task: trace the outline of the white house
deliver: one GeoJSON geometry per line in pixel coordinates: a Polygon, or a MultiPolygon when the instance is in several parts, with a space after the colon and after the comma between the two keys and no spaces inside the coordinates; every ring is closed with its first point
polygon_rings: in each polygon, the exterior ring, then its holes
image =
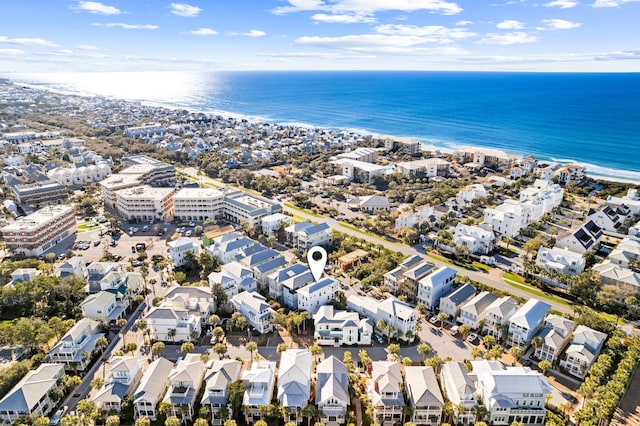
{"type": "Polygon", "coordinates": [[[471,253],[483,254],[487,254],[494,248],[495,236],[493,232],[489,230],[476,226],[471,226],[460,223],[456,226],[453,241],[456,246],[467,247],[471,253]]]}
{"type": "Polygon", "coordinates": [[[413,255],[402,261],[402,263],[392,270],[388,272],[384,275],[384,285],[390,292],[394,293],[398,290],[398,286],[405,272],[410,269],[421,263],[423,259],[417,255],[413,255]]]}
{"type": "Polygon", "coordinates": [[[309,272],[309,270],[307,266],[301,263],[297,263],[282,269],[280,269],[270,274],[268,279],[269,285],[269,297],[273,299],[282,300],[283,298],[283,283],[293,279],[298,276],[303,275],[309,272]]]}
{"type": "Polygon", "coordinates": [[[259,333],[264,334],[273,330],[272,317],[272,311],[265,297],[256,292],[242,292],[232,297],[232,303],[236,311],[240,312],[247,320],[250,325],[256,329],[259,333]]]}
{"type": "Polygon", "coordinates": [[[613,206],[621,206],[623,205],[629,208],[630,214],[635,215],[640,215],[640,195],[638,194],[638,190],[634,188],[630,188],[625,196],[619,197],[612,196],[608,196],[606,201],[608,205],[613,206]]]}
{"type": "Polygon", "coordinates": [[[146,417],[153,421],[157,420],[157,408],[167,388],[168,380],[168,373],[173,367],[173,363],[162,357],[152,362],[145,371],[138,385],[133,394],[135,417],[146,417]]]}
{"type": "Polygon", "coordinates": [[[184,265],[187,260],[186,254],[190,252],[197,257],[199,250],[199,246],[190,238],[186,237],[182,237],[177,240],[172,241],[167,244],[169,247],[169,252],[168,257],[173,263],[175,267],[179,267],[184,265]]]}
{"type": "Polygon", "coordinates": [[[61,380],[64,374],[64,366],[60,364],[54,364],[46,363],[40,365],[37,369],[29,371],[0,401],[0,419],[9,424],[21,417],[27,418],[31,415],[36,415],[47,416],[53,409],[58,401],[55,399],[56,391],[62,391],[61,380]]]}
{"type": "Polygon", "coordinates": [[[592,221],[587,221],[583,226],[567,235],[557,240],[555,247],[564,248],[577,253],[582,254],[595,251],[603,234],[603,230],[592,221]]]}
{"type": "Polygon", "coordinates": [[[175,416],[184,421],[192,420],[194,415],[194,406],[196,401],[196,397],[202,385],[204,375],[206,368],[205,363],[200,360],[200,354],[192,353],[188,353],[176,365],[169,373],[168,377],[169,387],[162,401],[171,405],[170,415],[175,416]]]}
{"type": "Polygon", "coordinates": [[[228,263],[235,259],[236,255],[240,253],[244,249],[256,245],[255,241],[249,238],[245,237],[239,232],[232,232],[213,239],[214,243],[206,248],[207,250],[218,259],[219,263],[224,264],[228,263]]]}
{"type": "Polygon", "coordinates": [[[245,391],[242,403],[246,420],[248,424],[253,424],[261,419],[262,414],[260,407],[266,406],[270,404],[272,398],[275,379],[275,375],[276,363],[262,360],[253,362],[250,370],[247,370],[242,373],[242,380],[245,385],[245,391]]]}
{"type": "Polygon", "coordinates": [[[205,373],[205,389],[202,398],[201,405],[209,408],[211,413],[211,424],[215,426],[222,425],[226,419],[219,413],[221,409],[228,407],[228,398],[227,389],[230,384],[240,379],[241,375],[242,365],[242,361],[230,360],[216,360],[212,365],[205,373]]]}
{"type": "Polygon", "coordinates": [[[319,420],[325,424],[344,424],[348,406],[350,401],[348,371],[344,363],[343,363],[334,356],[332,355],[316,366],[316,380],[315,403],[321,415],[319,420]]]}
{"type": "Polygon", "coordinates": [[[282,227],[288,226],[291,222],[291,217],[285,214],[281,213],[273,213],[275,214],[265,216],[261,219],[262,231],[265,236],[270,236],[275,235],[278,230],[282,227]]]}
{"type": "Polygon", "coordinates": [[[433,225],[440,220],[441,213],[432,206],[428,205],[424,205],[408,210],[402,211],[395,220],[395,230],[398,231],[405,228],[410,228],[420,224],[423,222],[427,221],[433,225]]]}
{"type": "Polygon", "coordinates": [[[257,284],[253,276],[252,270],[236,261],[232,261],[221,266],[220,272],[211,272],[208,277],[209,284],[212,288],[216,284],[220,284],[227,296],[227,300],[230,301],[232,297],[242,291],[257,291],[257,284]]]}
{"type": "Polygon", "coordinates": [[[539,335],[542,340],[542,344],[534,349],[534,357],[540,360],[547,360],[553,363],[557,360],[561,352],[570,340],[573,329],[577,326],[575,322],[571,320],[555,314],[550,314],[546,316],[541,332],[539,335]]]}
{"type": "Polygon", "coordinates": [[[347,298],[348,308],[371,320],[376,326],[380,320],[393,327],[391,331],[384,329],[376,329],[381,335],[396,334],[397,338],[404,341],[411,341],[415,335],[417,319],[415,311],[411,306],[391,296],[382,301],[366,296],[352,295],[347,298]]]}
{"type": "Polygon", "coordinates": [[[406,386],[408,406],[414,407],[413,414],[410,420],[417,425],[438,426],[441,424],[443,408],[445,403],[436,376],[432,367],[426,366],[409,366],[405,368],[406,386]]]}
{"type": "Polygon", "coordinates": [[[85,351],[90,353],[94,350],[96,340],[104,336],[104,333],[99,333],[100,325],[98,322],[88,318],[82,318],[65,334],[49,352],[47,355],[48,361],[56,363],[63,363],[68,370],[84,370],[90,360],[84,358],[85,351]]]}
{"type": "Polygon", "coordinates": [[[124,313],[124,307],[118,304],[116,298],[116,294],[108,291],[100,291],[100,292],[87,296],[84,301],[80,303],[80,307],[86,317],[90,318],[97,321],[103,321],[109,323],[118,320],[124,313]]]}
{"type": "Polygon", "coordinates": [[[455,321],[462,306],[464,304],[473,298],[476,290],[470,283],[466,283],[445,295],[440,298],[439,308],[439,312],[445,313],[447,316],[455,321]]]}
{"type": "Polygon", "coordinates": [[[189,314],[198,317],[203,325],[207,323],[210,315],[215,312],[216,308],[215,296],[210,288],[206,287],[188,286],[173,286],[167,292],[160,306],[165,307],[169,307],[175,309],[183,309],[187,310],[189,314]]]}
{"type": "Polygon", "coordinates": [[[400,365],[396,362],[382,361],[373,361],[372,366],[371,376],[368,381],[367,388],[367,392],[373,408],[373,416],[374,422],[382,425],[401,423],[403,418],[403,409],[405,405],[403,393],[403,377],[400,369],[400,365]]]}
{"type": "Polygon", "coordinates": [[[460,309],[457,319],[458,322],[462,324],[466,324],[470,326],[472,330],[476,330],[480,327],[480,323],[484,320],[488,309],[498,298],[497,296],[492,293],[485,291],[483,291],[464,304],[460,309]]]}
{"type": "Polygon", "coordinates": [[[484,186],[481,184],[471,184],[460,189],[456,195],[456,199],[460,205],[468,205],[474,200],[483,197],[487,197],[488,193],[484,186]]]}
{"type": "Polygon", "coordinates": [[[322,246],[327,247],[331,244],[332,238],[332,230],[326,223],[314,224],[307,222],[301,222],[289,226],[285,229],[285,233],[288,244],[296,248],[302,252],[305,252],[312,247],[317,246],[322,246]]]}
{"type": "Polygon", "coordinates": [[[372,214],[379,210],[389,211],[392,208],[386,196],[374,195],[370,195],[368,196],[363,196],[358,199],[358,207],[361,211],[366,212],[372,214]]]}
{"type": "Polygon", "coordinates": [[[481,397],[482,402],[489,415],[489,423],[495,425],[511,425],[515,420],[527,425],[544,424],[546,415],[545,403],[547,395],[551,394],[552,389],[546,379],[540,372],[534,371],[526,367],[506,367],[498,361],[480,360],[482,361],[471,361],[476,379],[476,386],[477,392],[481,397]]]}
{"type": "Polygon", "coordinates": [[[152,339],[168,342],[177,342],[192,341],[196,338],[201,335],[202,330],[200,316],[190,313],[188,309],[180,308],[174,308],[170,306],[153,307],[144,317],[147,322],[152,339]]]}
{"type": "Polygon", "coordinates": [[[122,407],[122,402],[125,396],[133,391],[143,373],[145,365],[142,359],[134,356],[117,356],[110,359],[109,372],[102,387],[93,395],[92,400],[98,409],[119,412],[122,407]]]}
{"type": "Polygon", "coordinates": [[[312,356],[308,349],[288,349],[282,353],[278,371],[278,380],[277,397],[282,407],[288,408],[288,415],[284,418],[284,422],[293,421],[298,425],[303,419],[300,415],[300,411],[309,403],[311,388],[312,356]]]}
{"type": "Polygon", "coordinates": [[[445,266],[443,266],[425,276],[418,281],[418,286],[417,299],[418,303],[424,303],[427,308],[431,310],[439,305],[441,297],[450,291],[455,280],[457,273],[455,269],[445,266]]]}
{"type": "Polygon", "coordinates": [[[624,225],[625,222],[631,215],[629,208],[624,205],[617,206],[605,205],[600,211],[591,211],[587,217],[587,221],[592,221],[599,227],[605,231],[614,232],[619,232],[620,227],[624,225]]]}
{"type": "Polygon", "coordinates": [[[541,245],[538,251],[535,262],[537,266],[543,269],[556,271],[556,272],[569,275],[576,275],[582,273],[585,267],[585,260],[581,254],[573,252],[563,248],[555,247],[550,249],[541,245]]]}
{"type": "Polygon", "coordinates": [[[498,339],[502,338],[502,331],[503,327],[507,327],[509,323],[509,319],[518,311],[519,307],[516,301],[509,296],[504,296],[490,304],[485,311],[484,317],[485,323],[482,332],[498,339]]]}
{"type": "Polygon", "coordinates": [[[535,299],[530,299],[509,319],[508,344],[512,346],[518,346],[522,347],[528,345],[533,337],[541,327],[544,321],[545,316],[552,307],[548,304],[535,299]]]}
{"type": "Polygon", "coordinates": [[[325,277],[317,282],[313,282],[297,290],[297,309],[309,312],[310,313],[315,313],[319,307],[326,305],[334,301],[340,287],[338,281],[329,277],[325,277]]]}
{"type": "Polygon", "coordinates": [[[576,377],[584,378],[595,361],[601,350],[607,337],[606,334],[592,329],[583,325],[579,325],[575,330],[569,346],[560,362],[560,366],[576,377]]]}
{"type": "Polygon", "coordinates": [[[450,362],[443,364],[441,371],[441,381],[444,392],[448,400],[452,403],[455,415],[454,421],[463,425],[471,425],[475,424],[476,418],[476,408],[479,403],[476,397],[476,388],[473,374],[468,371],[466,365],[461,362],[450,362]]]}
{"type": "Polygon", "coordinates": [[[335,346],[348,345],[370,345],[373,331],[373,326],[370,319],[360,319],[357,312],[335,311],[333,305],[326,305],[320,307],[317,312],[313,315],[314,323],[314,339],[318,345],[331,345],[335,346]]]}
{"type": "Polygon", "coordinates": [[[528,222],[528,212],[524,205],[515,200],[507,199],[503,203],[494,208],[486,208],[484,211],[484,219],[483,223],[490,226],[495,233],[505,238],[516,236],[522,228],[526,226],[528,222]]]}

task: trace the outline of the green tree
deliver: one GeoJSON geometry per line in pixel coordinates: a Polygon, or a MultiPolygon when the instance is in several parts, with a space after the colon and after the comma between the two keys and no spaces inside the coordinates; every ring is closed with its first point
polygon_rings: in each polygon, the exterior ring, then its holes
{"type": "Polygon", "coordinates": [[[322,355],[323,351],[322,347],[316,343],[314,343],[309,349],[311,354],[314,358],[316,363],[318,363],[319,357],[322,355]]]}
{"type": "Polygon", "coordinates": [[[165,343],[161,342],[157,342],[155,343],[154,343],[151,349],[152,354],[154,358],[162,356],[166,349],[165,343]]]}
{"type": "Polygon", "coordinates": [[[543,374],[547,375],[545,374],[551,369],[552,365],[553,364],[549,361],[547,360],[543,360],[538,363],[538,366],[543,373],[543,374]]]}
{"type": "Polygon", "coordinates": [[[77,413],[81,415],[83,417],[89,417],[91,414],[95,409],[95,405],[94,401],[88,399],[84,399],[79,401],[76,407],[76,409],[77,413]]]}
{"type": "Polygon", "coordinates": [[[232,413],[239,413],[242,407],[243,399],[245,391],[245,386],[243,381],[239,380],[229,384],[227,388],[226,392],[228,396],[228,400],[232,413]]]}
{"type": "Polygon", "coordinates": [[[285,343],[279,343],[276,348],[276,352],[277,354],[281,354],[287,350],[288,348],[287,344],[285,343]]]}
{"type": "Polygon", "coordinates": [[[213,350],[215,353],[219,355],[219,356],[221,360],[223,356],[227,351],[227,347],[225,344],[221,343],[216,343],[218,344],[214,345],[213,350]]]}
{"type": "Polygon", "coordinates": [[[467,324],[461,324],[459,328],[459,332],[462,336],[463,339],[466,339],[469,335],[471,331],[471,327],[467,324]]]}
{"type": "Polygon", "coordinates": [[[448,319],[449,315],[443,312],[439,312],[437,315],[437,318],[440,323],[440,328],[442,329],[444,325],[444,322],[448,319]]]}
{"type": "Polygon", "coordinates": [[[209,426],[209,422],[207,419],[201,418],[197,418],[194,423],[193,426],[209,426]]]}
{"type": "Polygon", "coordinates": [[[180,426],[181,424],[181,422],[179,418],[175,416],[171,416],[165,419],[164,426],[180,426]]]}
{"type": "Polygon", "coordinates": [[[514,346],[509,349],[509,354],[513,357],[515,361],[519,361],[523,354],[523,349],[517,346],[514,346]]]}
{"type": "Polygon", "coordinates": [[[496,342],[496,338],[494,336],[487,334],[489,335],[485,335],[482,340],[484,345],[487,349],[493,346],[496,342]]]}
{"type": "Polygon", "coordinates": [[[105,423],[105,426],[119,426],[120,424],[120,417],[116,415],[111,415],[113,416],[108,416],[105,423]]]}
{"type": "Polygon", "coordinates": [[[134,426],[151,426],[151,422],[149,418],[145,416],[141,416],[143,417],[138,417],[135,421],[135,422],[134,426]]]}
{"type": "Polygon", "coordinates": [[[256,352],[258,348],[257,343],[253,341],[249,341],[245,346],[245,349],[250,352],[251,359],[251,363],[253,363],[254,352],[256,352]]]}
{"type": "Polygon", "coordinates": [[[104,384],[104,379],[101,377],[96,377],[90,382],[90,386],[95,389],[97,389],[101,388],[104,384]]]}
{"type": "Polygon", "coordinates": [[[401,349],[399,345],[397,344],[389,344],[386,349],[388,354],[393,358],[391,359],[397,360],[400,354],[401,349]]]}
{"type": "Polygon", "coordinates": [[[180,352],[184,353],[188,353],[192,352],[195,348],[195,345],[191,342],[183,342],[180,348],[180,352]]]}
{"type": "Polygon", "coordinates": [[[431,348],[428,344],[424,343],[419,343],[416,349],[417,349],[418,354],[419,354],[423,357],[423,361],[431,352],[431,348]]]}
{"type": "Polygon", "coordinates": [[[219,326],[218,326],[213,329],[212,334],[216,337],[216,341],[222,341],[223,336],[224,338],[225,333],[223,328],[219,326]]]}

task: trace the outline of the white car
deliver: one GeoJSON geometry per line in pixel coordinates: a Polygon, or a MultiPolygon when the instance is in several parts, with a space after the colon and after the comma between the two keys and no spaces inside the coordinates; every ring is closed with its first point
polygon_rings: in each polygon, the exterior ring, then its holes
{"type": "Polygon", "coordinates": [[[467,337],[467,341],[471,343],[472,343],[478,339],[478,336],[476,334],[472,333],[467,337]]]}

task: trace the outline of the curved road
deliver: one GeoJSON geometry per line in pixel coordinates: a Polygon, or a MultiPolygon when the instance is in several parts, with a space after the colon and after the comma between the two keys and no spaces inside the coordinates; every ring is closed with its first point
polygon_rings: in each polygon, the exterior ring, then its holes
{"type": "MultiPolygon", "coordinates": [[[[459,274],[467,276],[473,280],[494,288],[525,299],[531,299],[533,295],[519,288],[511,286],[503,281],[501,277],[503,271],[495,267],[488,273],[477,272],[454,266],[445,263],[429,257],[412,247],[405,244],[392,242],[379,237],[367,235],[342,226],[339,221],[329,217],[324,217],[320,218],[288,207],[283,205],[284,211],[301,218],[314,222],[321,220],[329,225],[332,229],[355,237],[363,239],[371,243],[379,244],[388,249],[402,253],[408,256],[413,255],[418,255],[424,257],[437,266],[448,266],[457,270],[459,274]]],[[[203,175],[198,175],[198,171],[194,168],[182,168],[180,171],[194,178],[198,179],[203,183],[207,183],[217,186],[221,186],[221,182],[203,175]]],[[[573,308],[548,299],[542,301],[551,305],[553,310],[573,315],[573,308]]],[[[235,187],[232,184],[226,186],[235,187]]],[[[242,190],[246,190],[243,188],[236,188],[242,190]]]]}

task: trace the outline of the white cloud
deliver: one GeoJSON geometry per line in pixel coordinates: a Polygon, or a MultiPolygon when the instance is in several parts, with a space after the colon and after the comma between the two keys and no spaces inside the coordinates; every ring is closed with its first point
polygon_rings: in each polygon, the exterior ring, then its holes
{"type": "Polygon", "coordinates": [[[337,14],[353,14],[372,15],[378,12],[390,11],[413,12],[423,10],[435,13],[441,13],[445,15],[454,15],[460,13],[463,9],[455,3],[444,0],[286,0],[290,4],[271,10],[275,14],[282,14],[306,11],[319,11],[337,14]]]}
{"type": "Polygon", "coordinates": [[[266,35],[266,32],[259,30],[253,29],[248,32],[242,33],[234,32],[230,32],[229,35],[236,36],[257,37],[261,37],[266,35]]]}
{"type": "Polygon", "coordinates": [[[219,32],[215,30],[210,28],[200,28],[196,30],[189,31],[189,34],[195,35],[206,36],[213,35],[217,35],[218,33],[219,32]]]}
{"type": "Polygon", "coordinates": [[[524,25],[520,22],[515,20],[504,20],[496,25],[497,28],[502,29],[525,29],[524,25]]]}
{"type": "Polygon", "coordinates": [[[448,47],[416,47],[427,42],[426,38],[415,36],[387,35],[383,34],[363,34],[361,35],[351,35],[335,37],[329,37],[307,36],[298,38],[295,42],[296,44],[339,49],[351,51],[362,52],[392,53],[399,54],[441,54],[445,55],[462,54],[467,52],[454,46],[448,47]]]}
{"type": "Polygon", "coordinates": [[[18,56],[23,55],[26,53],[22,50],[18,49],[0,49],[0,55],[14,56],[18,56]]]}
{"type": "Polygon", "coordinates": [[[376,21],[374,17],[360,15],[340,14],[331,14],[320,13],[314,14],[311,18],[312,20],[321,22],[330,23],[342,23],[346,24],[359,23],[373,23],[376,21]]]}
{"type": "Polygon", "coordinates": [[[583,24],[560,19],[546,19],[541,22],[545,25],[547,29],[556,30],[560,30],[578,28],[583,24]]]}
{"type": "Polygon", "coordinates": [[[93,23],[93,26],[108,28],[119,28],[128,30],[132,29],[153,30],[160,28],[156,25],[144,24],[137,24],[115,23],[93,23]]]}
{"type": "Polygon", "coordinates": [[[113,6],[106,5],[102,3],[93,1],[80,1],[76,6],[72,7],[73,9],[94,14],[109,15],[117,15],[121,13],[120,9],[113,6]]]}
{"type": "Polygon", "coordinates": [[[421,37],[421,43],[431,43],[446,44],[453,43],[457,40],[463,39],[475,36],[476,34],[463,28],[450,28],[442,26],[422,26],[385,24],[374,27],[377,33],[388,35],[412,36],[421,37]]]}
{"type": "Polygon", "coordinates": [[[85,55],[86,57],[94,59],[104,59],[110,57],[106,54],[100,53],[93,53],[85,55]]]}
{"type": "Polygon", "coordinates": [[[30,46],[56,47],[58,47],[58,45],[48,40],[40,38],[9,38],[5,36],[0,36],[0,43],[5,43],[21,45],[30,46]]]}
{"type": "Polygon", "coordinates": [[[545,7],[558,7],[562,9],[570,8],[574,7],[578,5],[578,2],[573,0],[555,0],[550,2],[542,5],[545,7]]]}
{"type": "Polygon", "coordinates": [[[96,46],[91,45],[87,45],[81,44],[83,45],[78,45],[76,46],[77,48],[82,50],[93,51],[100,50],[100,48],[96,46]]]}
{"type": "Polygon", "coordinates": [[[640,1],[638,0],[596,0],[593,4],[592,6],[597,8],[612,7],[617,7],[629,2],[636,1],[640,1]]]}
{"type": "Polygon", "coordinates": [[[459,21],[454,25],[459,26],[465,26],[473,24],[473,22],[468,20],[461,20],[463,21],[459,21]]]}
{"type": "Polygon", "coordinates": [[[171,3],[170,5],[171,9],[171,13],[178,16],[187,17],[195,17],[203,10],[199,7],[182,3],[171,3]]]}
{"type": "Polygon", "coordinates": [[[507,45],[529,43],[535,42],[539,39],[537,36],[529,34],[525,32],[514,32],[512,33],[507,33],[503,34],[497,33],[491,33],[487,34],[484,38],[477,42],[479,44],[490,44],[507,45]]]}
{"type": "Polygon", "coordinates": [[[310,58],[333,59],[368,59],[375,58],[375,55],[344,54],[325,52],[284,52],[282,53],[258,53],[258,56],[281,58],[310,58]]]}

